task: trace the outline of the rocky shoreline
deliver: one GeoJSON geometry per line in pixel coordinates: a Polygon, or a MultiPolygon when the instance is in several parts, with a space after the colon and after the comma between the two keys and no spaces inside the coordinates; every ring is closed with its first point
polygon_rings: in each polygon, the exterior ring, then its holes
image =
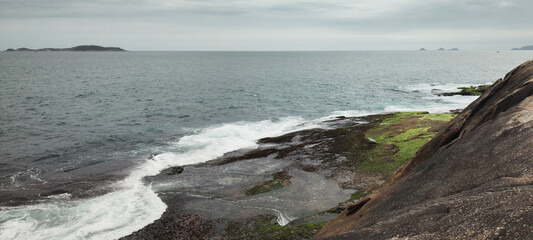
{"type": "Polygon", "coordinates": [[[169,208],[159,220],[122,239],[305,239],[314,238],[341,239],[385,239],[394,238],[411,239],[533,239],[533,161],[533,62],[529,61],[516,68],[483,92],[479,98],[458,114],[429,114],[425,112],[394,113],[353,118],[340,117],[322,123],[322,128],[299,131],[276,137],[260,139],[258,148],[238,150],[206,163],[167,170],[148,180],[169,208]]]}
{"type": "Polygon", "coordinates": [[[490,87],[476,100],[467,107],[429,142],[422,147],[395,175],[391,184],[367,196],[351,209],[346,210],[325,226],[315,237],[333,239],[497,239],[533,239],[533,147],[533,75],[533,61],[528,61],[514,69],[490,87]]]}
{"type": "Polygon", "coordinates": [[[146,179],[169,207],[160,219],[123,239],[307,239],[311,238],[352,239],[414,238],[421,239],[485,239],[489,238],[528,239],[533,237],[533,181],[533,147],[533,62],[529,61],[518,67],[491,86],[483,89],[481,96],[460,113],[432,114],[425,112],[405,112],[349,118],[340,117],[321,123],[321,128],[298,131],[280,136],[260,139],[258,148],[238,150],[202,164],[169,168],[158,175],[146,179]]]}
{"type": "Polygon", "coordinates": [[[161,219],[122,239],[308,239],[317,233],[325,224],[362,197],[387,184],[397,170],[414,155],[417,150],[439,132],[442,128],[455,114],[430,114],[426,112],[384,114],[350,118],[340,117],[321,123],[322,128],[299,131],[276,137],[260,139],[258,149],[243,149],[225,154],[224,156],[202,164],[169,168],[158,175],[147,179],[168,207],[161,219]]]}

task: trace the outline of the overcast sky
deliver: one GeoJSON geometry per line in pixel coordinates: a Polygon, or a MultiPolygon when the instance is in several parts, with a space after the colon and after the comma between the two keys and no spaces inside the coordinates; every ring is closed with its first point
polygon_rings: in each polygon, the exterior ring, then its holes
{"type": "Polygon", "coordinates": [[[503,50],[533,44],[533,0],[325,0],[321,1],[313,0],[91,0],[0,0],[0,49],[17,48],[70,47],[83,44],[96,44],[106,46],[117,46],[129,50],[411,50],[423,47],[428,49],[445,48],[503,50]]]}

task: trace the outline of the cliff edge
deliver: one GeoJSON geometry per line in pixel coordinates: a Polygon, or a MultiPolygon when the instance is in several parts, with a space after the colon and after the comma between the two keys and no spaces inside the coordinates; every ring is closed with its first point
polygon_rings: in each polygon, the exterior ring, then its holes
{"type": "Polygon", "coordinates": [[[420,149],[414,157],[397,172],[390,185],[354,204],[329,223],[318,234],[314,238],[347,239],[457,239],[533,239],[533,61],[528,61],[514,69],[495,83],[453,120],[434,138],[420,149]]]}

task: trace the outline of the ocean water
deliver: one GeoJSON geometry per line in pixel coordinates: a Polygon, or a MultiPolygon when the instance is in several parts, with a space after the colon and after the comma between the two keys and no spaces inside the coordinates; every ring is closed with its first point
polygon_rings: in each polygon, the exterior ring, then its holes
{"type": "Polygon", "coordinates": [[[143,179],[171,166],[204,162],[236,149],[256,146],[256,139],[319,126],[320,121],[340,115],[353,116],[387,112],[419,110],[441,112],[465,107],[476,98],[462,96],[442,97],[432,94],[433,89],[451,91],[460,86],[490,84],[519,64],[533,58],[532,51],[479,52],[475,51],[343,51],[334,52],[110,52],[0,53],[0,239],[112,239],[130,234],[159,218],[167,207],[143,179]]]}

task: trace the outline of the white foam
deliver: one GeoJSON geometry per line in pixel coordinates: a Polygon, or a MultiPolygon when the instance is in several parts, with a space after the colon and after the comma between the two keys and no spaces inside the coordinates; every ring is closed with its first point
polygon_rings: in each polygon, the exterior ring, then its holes
{"type": "Polygon", "coordinates": [[[457,109],[462,109],[466,107],[479,96],[463,96],[459,95],[451,96],[443,96],[429,95],[423,98],[428,100],[426,103],[422,105],[402,104],[390,105],[383,108],[372,111],[347,110],[341,111],[336,111],[332,113],[328,116],[319,120],[325,120],[332,119],[338,116],[352,117],[356,117],[379,114],[398,112],[402,112],[425,111],[432,113],[444,113],[457,109]]]}
{"type": "Polygon", "coordinates": [[[295,219],[295,218],[288,215],[276,209],[271,209],[276,212],[277,217],[277,221],[280,226],[284,226],[291,222],[291,221],[295,219]]]}
{"type": "Polygon", "coordinates": [[[358,117],[370,115],[383,113],[383,111],[381,110],[368,111],[358,110],[338,110],[340,111],[335,111],[330,114],[327,118],[332,118],[340,116],[349,117],[358,117]]]}
{"type": "Polygon", "coordinates": [[[11,208],[3,208],[0,227],[0,239],[115,239],[131,233],[159,218],[164,211],[166,207],[157,196],[148,186],[139,185],[134,188],[115,191],[99,197],[76,201],[55,201],[50,203],[11,208]]]}
{"type": "Polygon", "coordinates": [[[228,152],[244,148],[252,148],[257,146],[256,141],[261,138],[275,136],[294,131],[311,128],[319,127],[319,125],[309,122],[304,125],[304,119],[297,117],[287,117],[276,121],[270,120],[255,122],[240,122],[217,125],[199,130],[195,134],[182,137],[178,142],[174,143],[176,151],[159,154],[138,167],[125,181],[135,183],[145,176],[155,175],[164,169],[172,166],[194,164],[204,162],[219,157],[228,152]]]}
{"type": "Polygon", "coordinates": [[[442,96],[430,95],[423,98],[427,99],[426,103],[422,105],[400,105],[402,104],[395,105],[391,105],[384,108],[384,112],[398,112],[421,111],[427,111],[431,113],[443,113],[451,111],[449,110],[463,109],[466,107],[476,99],[479,97],[477,96],[463,96],[459,95],[451,96],[442,96]]]}
{"type": "MultiPolygon", "coordinates": [[[[224,153],[243,148],[253,148],[257,146],[256,141],[261,138],[276,136],[293,131],[326,126],[319,124],[324,120],[340,116],[351,117],[390,112],[407,111],[418,111],[445,112],[452,109],[463,108],[476,98],[463,96],[441,97],[427,94],[428,103],[423,106],[415,106],[393,105],[373,111],[360,111],[356,110],[336,111],[326,117],[307,122],[298,117],[289,117],[276,120],[268,120],[256,122],[240,122],[216,125],[203,129],[194,130],[196,133],[183,137],[173,144],[175,150],[157,155],[134,168],[126,178],[114,184],[116,191],[95,198],[79,200],[70,200],[70,196],[65,195],[49,198],[51,202],[28,206],[0,208],[0,239],[115,239],[130,234],[160,218],[167,207],[158,197],[151,187],[144,185],[142,179],[147,176],[155,175],[171,166],[201,163],[223,155],[224,153]]],[[[293,219],[277,209],[270,209],[276,213],[279,225],[285,225],[293,219]]]]}
{"type": "Polygon", "coordinates": [[[422,94],[421,99],[428,100],[423,104],[418,105],[406,104],[400,104],[387,106],[383,110],[384,113],[392,112],[421,111],[427,111],[431,113],[442,113],[457,109],[462,109],[466,107],[479,96],[463,96],[459,95],[449,96],[439,96],[434,93],[434,89],[440,92],[458,92],[460,87],[476,86],[480,84],[466,84],[464,83],[460,84],[452,83],[442,84],[420,83],[418,84],[397,87],[402,91],[411,92],[418,92],[422,94]]]}
{"type": "MultiPolygon", "coordinates": [[[[154,175],[171,166],[193,164],[207,161],[220,156],[227,152],[243,148],[253,147],[257,145],[256,140],[264,137],[275,136],[294,131],[310,128],[319,127],[311,123],[305,124],[302,118],[289,117],[276,120],[268,120],[257,122],[241,122],[218,125],[199,130],[194,134],[183,137],[174,144],[177,152],[168,152],[155,156],[132,170],[131,174],[123,180],[115,183],[116,191],[95,198],[72,201],[66,196],[51,198],[51,202],[28,206],[0,208],[0,239],[115,239],[129,234],[151,223],[161,217],[166,208],[165,204],[161,201],[151,187],[143,184],[142,179],[147,176],[154,175]]],[[[278,217],[280,224],[285,224],[292,219],[279,212],[278,217]]]]}

